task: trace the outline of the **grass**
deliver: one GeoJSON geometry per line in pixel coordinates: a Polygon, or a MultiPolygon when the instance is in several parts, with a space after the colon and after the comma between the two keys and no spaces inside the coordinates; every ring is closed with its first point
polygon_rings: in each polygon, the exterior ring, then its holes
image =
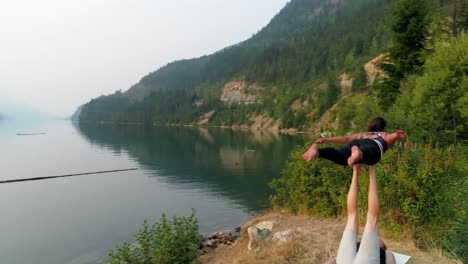
{"type": "MultiPolygon", "coordinates": [[[[250,263],[254,264],[267,263],[279,264],[282,263],[296,263],[300,264],[311,263],[324,263],[330,259],[335,257],[339,244],[345,223],[345,219],[320,219],[306,215],[293,215],[278,211],[272,211],[256,217],[243,225],[241,230],[242,236],[234,245],[230,246],[223,245],[218,248],[214,252],[203,255],[198,258],[199,263],[204,264],[231,264],[250,263]],[[247,228],[260,222],[269,220],[276,220],[281,221],[273,228],[273,232],[293,229],[300,233],[298,237],[291,241],[281,244],[269,244],[256,253],[248,251],[247,246],[249,238],[246,232],[247,228]]],[[[413,256],[409,264],[437,263],[440,264],[459,264],[463,262],[446,257],[441,250],[436,248],[430,248],[423,252],[414,245],[409,238],[403,235],[400,239],[385,237],[388,232],[382,230],[381,235],[390,250],[413,256]]]]}

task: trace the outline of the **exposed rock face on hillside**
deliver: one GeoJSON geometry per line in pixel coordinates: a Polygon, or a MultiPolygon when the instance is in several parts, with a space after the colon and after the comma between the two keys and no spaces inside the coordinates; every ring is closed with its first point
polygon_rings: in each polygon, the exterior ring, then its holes
{"type": "Polygon", "coordinates": [[[305,107],[307,107],[309,102],[307,101],[309,100],[302,101],[300,97],[299,99],[297,99],[292,103],[291,108],[292,111],[297,111],[304,108],[305,107]]]}
{"type": "Polygon", "coordinates": [[[257,97],[256,95],[259,90],[264,89],[254,84],[248,84],[243,81],[230,81],[224,85],[222,93],[220,97],[220,100],[228,104],[236,103],[240,103],[242,102],[246,104],[253,103],[256,101],[257,97]]]}
{"type": "Polygon", "coordinates": [[[251,126],[250,128],[253,130],[266,130],[264,129],[272,130],[274,131],[279,130],[279,120],[275,120],[272,118],[266,115],[260,115],[253,118],[252,118],[254,122],[251,126]]]}
{"type": "Polygon", "coordinates": [[[385,54],[380,54],[380,55],[374,58],[364,65],[364,69],[366,73],[367,77],[368,84],[373,84],[377,77],[381,75],[383,73],[382,70],[379,69],[378,64],[381,63],[385,56],[385,54]]]}
{"type": "Polygon", "coordinates": [[[339,76],[340,81],[341,95],[342,96],[344,96],[350,93],[353,85],[353,78],[349,78],[349,75],[345,73],[343,73],[343,74],[339,76]]]}
{"type": "Polygon", "coordinates": [[[212,110],[206,113],[201,116],[198,122],[198,125],[207,125],[209,121],[210,118],[214,115],[215,111],[216,110],[212,110]]]}

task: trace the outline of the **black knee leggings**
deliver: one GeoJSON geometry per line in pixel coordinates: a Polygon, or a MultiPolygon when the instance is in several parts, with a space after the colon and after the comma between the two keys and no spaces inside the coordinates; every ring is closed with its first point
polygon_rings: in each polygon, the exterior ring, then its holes
{"type": "Polygon", "coordinates": [[[357,163],[362,163],[368,165],[374,165],[380,161],[381,157],[380,149],[376,142],[370,139],[358,139],[354,140],[344,147],[340,149],[336,149],[330,147],[319,149],[319,158],[327,159],[344,166],[349,166],[347,161],[351,154],[351,149],[353,146],[357,146],[363,154],[362,159],[357,163]]]}

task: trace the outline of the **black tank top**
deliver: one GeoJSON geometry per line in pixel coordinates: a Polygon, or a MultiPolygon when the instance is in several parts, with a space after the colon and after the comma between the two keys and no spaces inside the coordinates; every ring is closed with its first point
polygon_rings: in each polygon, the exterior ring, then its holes
{"type": "Polygon", "coordinates": [[[369,135],[377,135],[377,137],[373,138],[370,139],[376,142],[380,149],[381,153],[381,158],[388,148],[388,146],[387,144],[379,132],[368,132],[364,134],[362,138],[366,138],[369,135]]]}

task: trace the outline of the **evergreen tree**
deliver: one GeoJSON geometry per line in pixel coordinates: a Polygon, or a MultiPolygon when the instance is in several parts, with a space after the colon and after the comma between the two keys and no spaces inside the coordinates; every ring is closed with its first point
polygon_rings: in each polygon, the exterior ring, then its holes
{"type": "Polygon", "coordinates": [[[425,64],[425,70],[424,74],[416,79],[416,86],[414,92],[414,96],[411,107],[410,120],[417,129],[418,136],[427,140],[432,137],[442,144],[458,144],[461,140],[464,144],[468,138],[468,55],[466,51],[468,46],[468,35],[461,35],[460,37],[442,45],[438,45],[434,51],[434,55],[429,58],[425,64]]]}
{"type": "Polygon", "coordinates": [[[468,1],[466,0],[454,0],[453,7],[453,33],[456,35],[460,34],[460,33],[468,31],[468,1]]]}
{"type": "Polygon", "coordinates": [[[394,63],[396,72],[403,76],[419,72],[420,69],[424,62],[426,48],[425,45],[428,35],[428,26],[429,22],[428,17],[428,9],[424,0],[400,0],[397,4],[393,12],[393,17],[391,25],[393,46],[390,50],[390,60],[394,63]]]}
{"type": "Polygon", "coordinates": [[[427,51],[426,45],[426,41],[428,37],[428,27],[429,23],[428,14],[428,8],[423,0],[399,0],[396,4],[392,11],[392,17],[390,25],[392,41],[392,46],[384,63],[381,64],[381,68],[385,71],[386,77],[376,86],[381,104],[384,109],[390,107],[396,99],[400,91],[401,83],[406,76],[420,72],[421,66],[423,65],[427,51]]]}

